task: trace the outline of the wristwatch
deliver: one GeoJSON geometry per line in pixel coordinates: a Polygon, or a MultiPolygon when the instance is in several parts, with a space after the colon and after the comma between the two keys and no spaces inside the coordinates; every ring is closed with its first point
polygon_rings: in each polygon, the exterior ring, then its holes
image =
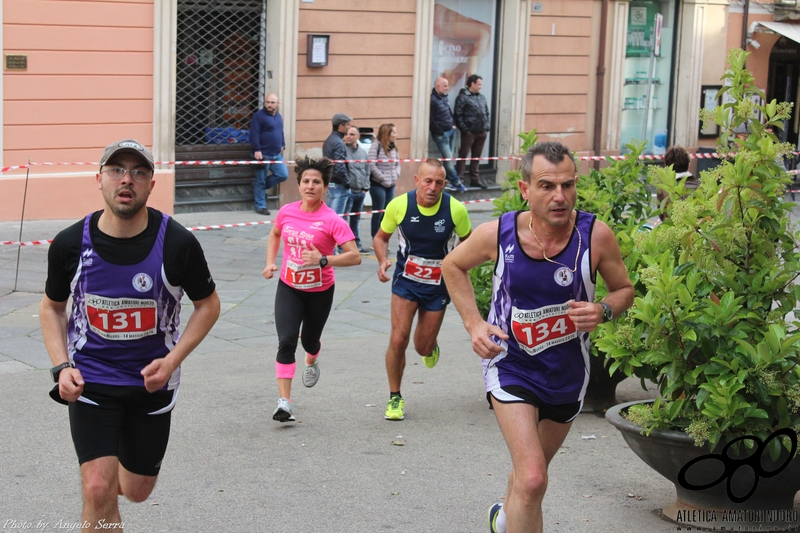
{"type": "Polygon", "coordinates": [[[60,373],[63,369],[68,368],[74,368],[74,365],[70,362],[66,362],[49,369],[55,383],[58,383],[60,373]]]}
{"type": "Polygon", "coordinates": [[[603,308],[603,322],[607,322],[613,320],[613,310],[610,305],[604,302],[599,302],[600,304],[603,308]]]}
{"type": "Polygon", "coordinates": [[[322,255],[320,259],[319,264],[322,267],[326,267],[328,264],[328,260],[326,256],[324,255],[322,255]]]}

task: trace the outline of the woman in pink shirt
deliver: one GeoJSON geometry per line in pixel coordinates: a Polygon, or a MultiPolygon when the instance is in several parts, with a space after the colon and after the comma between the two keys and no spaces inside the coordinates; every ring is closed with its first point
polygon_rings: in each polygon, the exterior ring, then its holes
{"type": "Polygon", "coordinates": [[[317,360],[321,347],[320,338],[332,305],[335,283],[334,268],[361,264],[361,257],[355,243],[355,238],[348,224],[322,201],[331,177],[333,164],[327,157],[316,160],[307,157],[296,162],[295,167],[301,200],[281,207],[268,238],[266,264],[262,274],[267,279],[271,279],[278,268],[275,262],[282,241],[284,248],[275,303],[275,321],[279,342],[276,364],[279,398],[278,405],[273,414],[273,419],[281,422],[294,421],[291,388],[296,368],[295,354],[299,335],[306,354],[306,367],[302,375],[303,384],[310,388],[317,383],[320,373],[317,360]],[[338,245],[344,249],[343,253],[334,256],[334,248],[338,245]]]}

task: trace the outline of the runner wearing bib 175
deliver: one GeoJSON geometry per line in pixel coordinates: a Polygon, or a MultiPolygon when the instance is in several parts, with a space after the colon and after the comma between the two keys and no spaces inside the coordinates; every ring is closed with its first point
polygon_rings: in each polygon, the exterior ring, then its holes
{"type": "Polygon", "coordinates": [[[580,411],[589,376],[589,334],[600,322],[613,319],[632,305],[634,292],[624,265],[616,238],[608,226],[588,213],[575,210],[577,176],[575,162],[568,148],[554,141],[534,144],[523,159],[520,192],[530,205],[529,211],[506,213],[499,220],[479,226],[472,237],[443,261],[443,272],[472,342],[474,351],[482,358],[487,395],[513,460],[505,503],[492,505],[489,512],[489,531],[500,533],[542,532],[542,501],[547,486],[547,466],[563,442],[574,419],[580,411]],[[492,303],[487,323],[479,314],[468,271],[488,260],[495,261],[492,303]],[[594,303],[595,279],[599,271],[609,291],[603,302],[594,303]]]}
{"type": "Polygon", "coordinates": [[[415,178],[416,189],[393,200],[388,204],[381,226],[373,241],[375,253],[379,263],[378,276],[381,282],[389,281],[387,271],[391,265],[388,255],[388,242],[397,228],[399,245],[396,266],[392,281],[392,328],[390,342],[386,354],[386,365],[390,391],[390,397],[385,414],[387,420],[404,420],[404,402],[400,390],[405,363],[405,351],[408,345],[414,316],[418,311],[418,320],[414,336],[415,349],[422,356],[427,367],[432,369],[440,359],[437,338],[450,297],[441,274],[441,260],[455,247],[459,239],[464,240],[470,235],[471,227],[467,211],[464,205],[443,191],[446,181],[445,169],[439,160],[429,158],[421,165],[415,178]]]}
{"type": "Polygon", "coordinates": [[[333,267],[353,266],[361,263],[361,257],[355,243],[355,238],[348,224],[322,201],[330,180],[333,164],[327,157],[317,160],[305,158],[296,162],[295,167],[301,200],[283,206],[279,211],[268,239],[266,266],[262,274],[270,280],[278,269],[275,262],[282,241],[284,250],[275,302],[275,322],[279,340],[276,367],[279,396],[278,406],[273,413],[273,419],[282,422],[295,421],[291,399],[291,387],[296,368],[295,354],[299,335],[306,354],[302,382],[307,387],[315,386],[320,375],[317,359],[321,348],[320,338],[332,306],[335,281],[333,267]],[[333,255],[336,244],[344,248],[344,253],[333,255]]]}

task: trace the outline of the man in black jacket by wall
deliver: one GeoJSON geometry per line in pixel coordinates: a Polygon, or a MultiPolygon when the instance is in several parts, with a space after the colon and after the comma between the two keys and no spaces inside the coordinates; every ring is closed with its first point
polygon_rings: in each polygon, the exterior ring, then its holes
{"type": "MultiPolygon", "coordinates": [[[[476,74],[471,74],[466,81],[466,87],[462,88],[456,100],[454,115],[456,125],[461,133],[461,145],[459,151],[459,158],[467,158],[471,151],[471,157],[480,158],[490,125],[488,105],[485,98],[480,92],[482,85],[482,77],[476,74]]],[[[478,170],[479,160],[475,159],[470,162],[469,170],[470,186],[484,189],[488,187],[481,182],[478,170]]],[[[460,179],[464,181],[465,161],[457,161],[456,167],[460,179]]]]}
{"type": "MultiPolygon", "coordinates": [[[[443,158],[447,159],[452,158],[455,151],[455,138],[456,128],[448,99],[449,81],[443,77],[438,77],[431,92],[430,107],[430,127],[431,137],[437,146],[443,158]]],[[[445,168],[448,185],[445,189],[450,192],[465,192],[466,188],[461,182],[452,161],[443,161],[445,168]]]]}
{"type": "MultiPolygon", "coordinates": [[[[345,213],[347,202],[350,196],[349,171],[346,163],[335,163],[333,169],[327,193],[327,205],[340,215],[345,213]]],[[[350,126],[352,118],[343,113],[336,113],[332,118],[333,131],[325,141],[322,148],[323,156],[335,161],[347,160],[347,153],[343,138],[350,126]]]]}

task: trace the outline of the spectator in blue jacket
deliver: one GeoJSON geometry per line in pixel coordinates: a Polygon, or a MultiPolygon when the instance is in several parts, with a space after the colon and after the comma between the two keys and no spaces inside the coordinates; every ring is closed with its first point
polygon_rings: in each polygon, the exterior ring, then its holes
{"type": "MultiPolygon", "coordinates": [[[[443,77],[438,77],[431,92],[430,107],[430,128],[431,136],[443,158],[447,159],[452,158],[455,151],[455,139],[456,127],[448,99],[449,81],[443,77]]],[[[449,184],[445,189],[450,192],[465,192],[466,188],[461,182],[452,161],[443,161],[446,172],[446,177],[449,184]]]]}
{"type": "Polygon", "coordinates": [[[270,94],[266,97],[264,107],[255,113],[251,119],[249,136],[253,158],[259,161],[274,161],[274,163],[268,163],[260,164],[255,167],[254,194],[255,213],[269,216],[270,212],[267,207],[267,190],[286,180],[288,176],[288,170],[286,165],[277,161],[283,161],[282,151],[285,147],[285,142],[282,115],[277,111],[279,102],[276,94],[270,94]]]}

